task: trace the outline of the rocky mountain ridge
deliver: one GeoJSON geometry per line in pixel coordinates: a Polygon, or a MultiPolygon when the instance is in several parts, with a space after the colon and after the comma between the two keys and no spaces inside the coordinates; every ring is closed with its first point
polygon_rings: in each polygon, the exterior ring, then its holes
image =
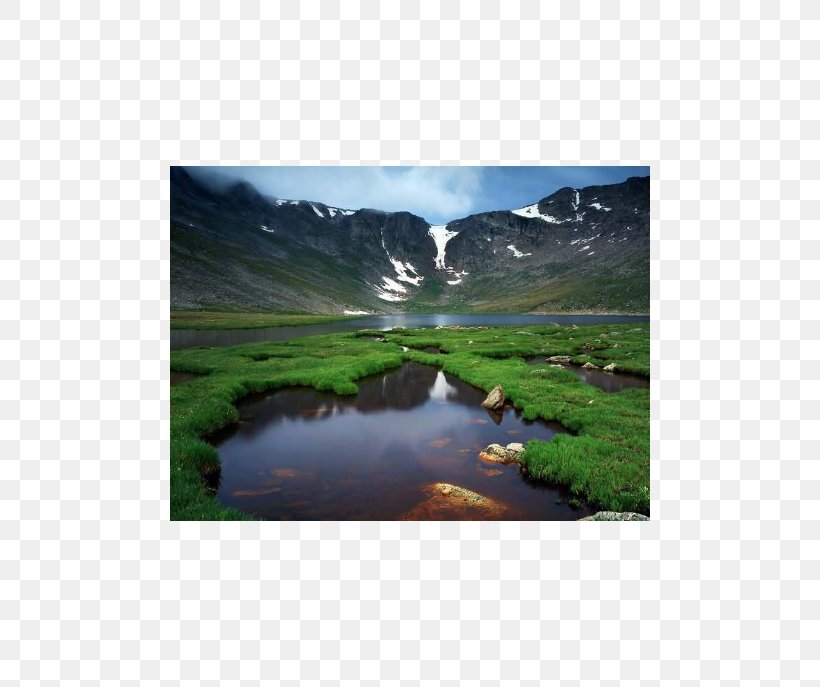
{"type": "Polygon", "coordinates": [[[336,208],[320,202],[268,198],[243,181],[218,192],[203,185],[181,167],[171,167],[171,300],[173,309],[241,309],[316,312],[484,311],[515,312],[540,311],[649,312],[649,178],[637,176],[619,184],[561,189],[528,207],[475,214],[443,225],[433,225],[408,212],[336,208]]]}

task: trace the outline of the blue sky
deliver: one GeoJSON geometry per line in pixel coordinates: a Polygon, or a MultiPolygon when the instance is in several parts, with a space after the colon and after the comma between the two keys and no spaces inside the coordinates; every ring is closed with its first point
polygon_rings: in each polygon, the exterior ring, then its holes
{"type": "Polygon", "coordinates": [[[349,209],[372,208],[388,211],[406,210],[422,217],[432,224],[440,224],[483,211],[516,209],[533,203],[565,186],[580,188],[585,186],[617,183],[633,176],[649,175],[649,167],[397,167],[326,167],[187,167],[196,175],[206,175],[218,184],[230,179],[242,179],[251,183],[262,193],[280,198],[318,201],[330,206],[349,209]]]}

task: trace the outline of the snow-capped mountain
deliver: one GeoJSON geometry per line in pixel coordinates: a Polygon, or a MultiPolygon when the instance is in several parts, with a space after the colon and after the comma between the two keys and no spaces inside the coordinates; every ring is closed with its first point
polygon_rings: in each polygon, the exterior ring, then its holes
{"type": "Polygon", "coordinates": [[[432,225],[412,213],[331,207],[313,200],[269,199],[243,181],[219,193],[200,184],[179,166],[171,170],[171,308],[242,308],[288,311],[342,312],[380,312],[444,310],[649,312],[649,179],[635,177],[619,184],[578,189],[564,188],[528,207],[477,214],[442,225],[432,225]]]}

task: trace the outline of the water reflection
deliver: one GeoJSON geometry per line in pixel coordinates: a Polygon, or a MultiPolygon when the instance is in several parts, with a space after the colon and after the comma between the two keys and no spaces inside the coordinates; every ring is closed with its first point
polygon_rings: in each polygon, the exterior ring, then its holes
{"type": "MultiPolygon", "coordinates": [[[[564,364],[560,366],[570,371],[582,381],[598,388],[608,393],[615,393],[627,388],[650,388],[650,382],[648,378],[630,374],[605,372],[601,370],[584,369],[580,366],[572,364],[564,364]]],[[[549,361],[545,356],[527,358],[526,362],[531,365],[548,366],[556,364],[549,361]]]]}
{"type": "Polygon", "coordinates": [[[343,396],[302,388],[291,388],[249,399],[240,406],[241,423],[213,439],[218,446],[223,467],[218,492],[219,501],[266,519],[394,519],[424,512],[447,517],[441,509],[413,510],[428,497],[430,484],[448,482],[477,492],[500,504],[500,509],[454,514],[454,518],[577,519],[586,513],[563,504],[567,496],[555,488],[525,479],[516,465],[500,466],[483,464],[477,457],[480,449],[490,443],[525,442],[532,438],[547,440],[565,429],[554,423],[526,422],[510,406],[490,417],[480,405],[485,393],[433,367],[408,362],[394,371],[360,381],[357,396],[343,396]]]}

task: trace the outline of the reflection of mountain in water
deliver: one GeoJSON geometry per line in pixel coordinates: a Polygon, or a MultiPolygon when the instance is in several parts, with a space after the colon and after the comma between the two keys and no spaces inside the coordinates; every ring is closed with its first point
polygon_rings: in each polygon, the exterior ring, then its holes
{"type": "Polygon", "coordinates": [[[412,363],[405,363],[402,367],[383,374],[372,376],[358,381],[359,392],[355,395],[343,396],[304,387],[287,387],[271,393],[253,395],[240,402],[240,424],[229,427],[212,437],[213,443],[220,443],[238,432],[252,437],[259,429],[271,423],[293,420],[316,420],[339,414],[354,413],[366,414],[394,410],[409,410],[420,406],[431,399],[441,402],[454,402],[461,405],[478,406],[485,397],[482,392],[433,367],[412,363]]]}
{"type": "Polygon", "coordinates": [[[360,380],[358,395],[342,396],[307,388],[285,388],[241,403],[241,421],[233,430],[211,440],[218,446],[222,466],[220,478],[212,482],[220,502],[264,518],[337,519],[391,519],[413,509],[431,483],[441,482],[453,483],[509,505],[511,517],[528,519],[577,519],[576,511],[563,504],[556,505],[560,490],[552,489],[556,496],[529,487],[515,466],[488,472],[477,454],[487,444],[534,439],[547,440],[566,429],[552,423],[526,421],[509,405],[499,416],[501,427],[487,417],[487,411],[480,406],[485,393],[433,367],[407,363],[389,372],[360,380]]]}

